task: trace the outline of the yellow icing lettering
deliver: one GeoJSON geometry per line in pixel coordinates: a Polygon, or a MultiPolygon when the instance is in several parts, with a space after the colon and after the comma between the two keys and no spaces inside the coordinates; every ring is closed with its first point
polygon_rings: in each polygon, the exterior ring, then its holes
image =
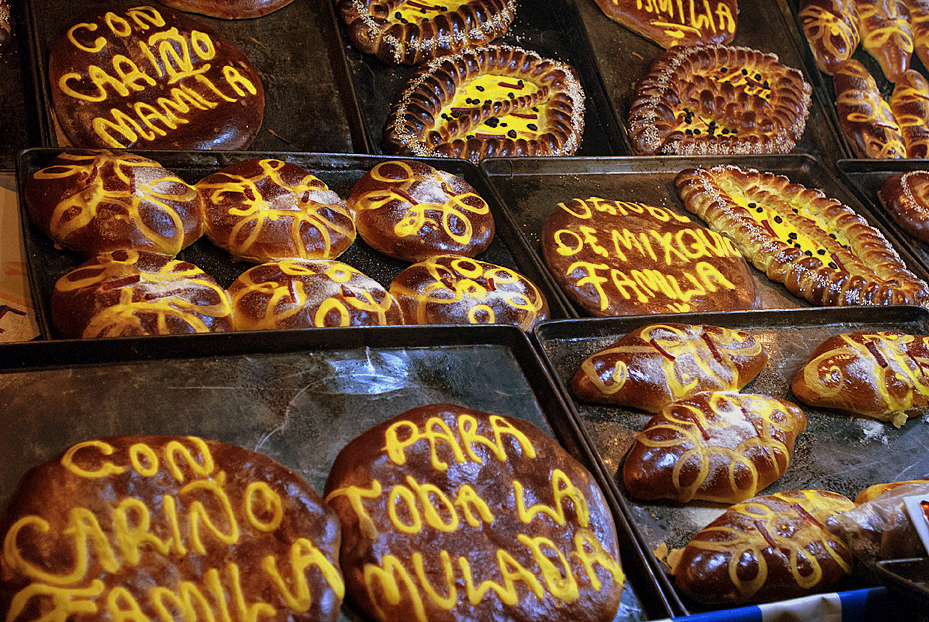
{"type": "Polygon", "coordinates": [[[243,622],[257,622],[262,615],[273,618],[278,611],[270,604],[258,602],[250,605],[246,602],[240,579],[240,571],[238,565],[233,563],[229,563],[226,568],[227,572],[227,576],[233,588],[233,600],[239,615],[239,619],[243,622]]]}
{"type": "Polygon", "coordinates": [[[89,471],[78,466],[74,461],[75,455],[84,448],[91,447],[99,449],[101,454],[105,456],[111,456],[115,450],[112,446],[101,441],[93,440],[76,444],[67,451],[62,458],[61,463],[64,468],[80,477],[93,478],[100,478],[115,474],[121,473],[125,471],[125,467],[119,467],[106,460],[96,471],[89,471]]]}
{"type": "Polygon", "coordinates": [[[138,602],[127,589],[120,586],[115,586],[106,597],[108,615],[116,622],[149,622],[149,618],[143,613],[138,602]]]}
{"type": "Polygon", "coordinates": [[[172,84],[184,78],[205,73],[210,69],[210,64],[205,64],[195,70],[187,40],[179,33],[177,27],[173,27],[169,30],[152,34],[147,41],[148,46],[156,51],[169,77],[168,84],[172,84]]]}
{"type": "Polygon", "coordinates": [[[392,488],[388,498],[388,514],[393,525],[399,530],[404,533],[411,534],[419,532],[422,528],[422,519],[419,511],[416,505],[416,499],[412,492],[408,488],[398,485],[392,488]],[[408,524],[403,522],[397,512],[397,503],[398,499],[402,499],[407,510],[406,514],[410,519],[412,523],[408,524]]]}
{"type": "Polygon", "coordinates": [[[421,595],[412,578],[397,557],[390,555],[384,555],[382,561],[382,567],[371,564],[365,564],[363,572],[363,580],[373,603],[381,618],[386,618],[386,614],[380,606],[379,601],[376,597],[375,582],[380,589],[381,594],[388,604],[397,605],[400,600],[400,589],[397,581],[398,577],[405,587],[412,602],[413,609],[412,613],[417,621],[426,622],[426,617],[421,595]]]}
{"type": "Polygon", "coordinates": [[[417,578],[424,589],[428,597],[440,607],[446,610],[450,610],[457,601],[457,590],[454,579],[454,571],[449,552],[442,549],[439,556],[444,577],[447,596],[440,595],[432,585],[425,570],[423,560],[423,556],[418,552],[413,554],[413,563],[417,578]]]}
{"type": "Polygon", "coordinates": [[[470,485],[463,485],[458,490],[454,504],[459,507],[464,515],[465,522],[472,527],[479,527],[482,521],[489,524],[494,521],[494,517],[487,504],[470,485]],[[475,510],[477,514],[475,517],[475,510]]]}
{"type": "Polygon", "coordinates": [[[438,441],[444,441],[452,451],[456,462],[461,463],[465,461],[464,456],[453,433],[441,418],[433,417],[426,422],[426,430],[421,433],[415,424],[408,421],[401,421],[392,425],[385,433],[385,448],[390,459],[397,465],[403,465],[405,461],[404,450],[421,440],[427,440],[430,446],[431,458],[431,465],[438,470],[447,470],[447,464],[438,458],[436,445],[438,441]],[[402,442],[399,437],[398,430],[402,427],[410,430],[409,436],[402,442]]]}
{"type": "Polygon", "coordinates": [[[221,542],[230,545],[236,543],[239,537],[239,529],[228,497],[223,489],[225,481],[225,472],[220,472],[215,479],[194,481],[180,489],[180,493],[185,494],[195,491],[205,491],[211,494],[220,506],[228,524],[228,533],[223,533],[220,528],[216,526],[201,501],[194,501],[191,505],[190,527],[193,550],[202,555],[206,554],[206,549],[200,536],[201,524],[221,542]]]}
{"type": "Polygon", "coordinates": [[[202,439],[195,437],[186,437],[192,442],[199,447],[202,463],[198,463],[193,457],[189,448],[177,441],[172,441],[165,447],[165,454],[170,474],[179,482],[184,482],[184,476],[181,471],[177,457],[180,456],[191,469],[195,476],[206,477],[210,475],[214,468],[212,456],[206,444],[202,439]]]}
{"type": "Polygon", "coordinates": [[[482,581],[479,586],[475,587],[474,580],[469,562],[463,557],[458,558],[459,565],[464,576],[466,592],[469,602],[474,606],[484,599],[488,591],[493,591],[504,604],[512,606],[516,605],[519,601],[515,586],[515,581],[523,581],[534,594],[541,597],[537,590],[541,591],[542,589],[535,577],[524,568],[510,555],[502,550],[498,549],[497,558],[503,578],[503,585],[490,580],[482,581]]]}
{"type": "Polygon", "coordinates": [[[159,461],[156,453],[148,446],[142,443],[138,443],[131,446],[129,450],[130,458],[130,462],[135,472],[143,476],[148,477],[154,476],[159,471],[159,461]]]}
{"type": "MultiPolygon", "coordinates": [[[[634,294],[638,302],[643,303],[648,302],[648,296],[639,283],[629,278],[626,274],[614,268],[611,272],[611,281],[614,286],[622,297],[627,300],[634,294]],[[633,294],[627,293],[627,288],[633,292],[633,294]]],[[[609,302],[601,288],[601,309],[606,309],[609,302]]]]}
{"type": "Polygon", "coordinates": [[[95,31],[99,28],[96,24],[90,23],[79,23],[69,29],[67,33],[68,40],[76,47],[80,50],[91,53],[96,53],[102,50],[107,44],[105,37],[98,37],[90,48],[81,44],[75,38],[74,33],[79,29],[85,29],[91,32],[95,31]]]}
{"type": "Polygon", "coordinates": [[[597,230],[591,227],[580,226],[579,228],[583,243],[589,246],[593,252],[604,257],[609,257],[609,253],[603,246],[599,244],[595,235],[597,230]]]}
{"type": "Polygon", "coordinates": [[[109,27],[111,32],[118,37],[127,37],[132,33],[132,29],[128,22],[123,18],[111,12],[107,12],[104,17],[105,24],[109,27]]]}
{"type": "Polygon", "coordinates": [[[144,545],[149,545],[162,555],[168,555],[172,543],[162,541],[149,532],[151,517],[147,506],[140,500],[133,498],[127,498],[122,500],[114,511],[113,524],[119,548],[127,562],[132,565],[138,564],[140,560],[139,548],[144,545]],[[130,513],[135,516],[134,526],[130,524],[130,513]]]}
{"type": "Polygon", "coordinates": [[[688,263],[688,259],[678,250],[674,246],[672,240],[672,233],[669,232],[661,234],[654,230],[649,230],[649,232],[652,236],[661,246],[664,250],[665,255],[664,260],[667,265],[672,265],[673,261],[671,257],[671,253],[674,253],[676,259],[684,263],[688,263]]]}
{"type": "Polygon", "coordinates": [[[343,496],[347,498],[359,522],[360,531],[363,537],[374,540],[377,537],[378,533],[373,521],[364,508],[362,501],[364,498],[375,499],[380,496],[382,489],[380,482],[374,479],[371,488],[365,489],[353,486],[338,489],[331,492],[326,497],[325,501],[328,503],[332,500],[343,496]]]}
{"type": "Polygon", "coordinates": [[[553,237],[556,247],[556,253],[562,256],[571,256],[576,254],[582,250],[584,245],[582,238],[576,232],[565,230],[557,230],[553,237]]]}
{"type": "Polygon", "coordinates": [[[675,235],[675,241],[677,245],[687,257],[689,259],[696,259],[704,256],[711,257],[711,256],[701,238],[694,229],[683,229],[675,235]],[[689,240],[685,241],[686,236],[689,240]]]}
{"type": "Polygon", "coordinates": [[[569,604],[576,602],[579,598],[579,588],[568,562],[564,555],[551,540],[540,536],[533,538],[523,534],[518,534],[517,538],[519,542],[530,548],[548,589],[553,596],[569,604]],[[551,552],[555,554],[561,563],[561,569],[551,561],[551,552]],[[544,546],[547,551],[542,551],[544,546]]]}
{"type": "Polygon", "coordinates": [[[59,78],[58,85],[62,92],[69,96],[74,98],[92,102],[100,102],[107,99],[107,94],[105,90],[101,85],[95,84],[97,91],[95,95],[83,93],[77,91],[71,88],[68,84],[68,80],[81,80],[81,75],[77,73],[65,73],[59,78]]]}
{"type": "MultiPolygon", "coordinates": [[[[489,419],[491,427],[494,433],[495,444],[500,448],[500,455],[504,456],[502,439],[503,435],[511,436],[519,445],[522,451],[522,455],[533,460],[536,456],[535,450],[527,436],[517,429],[510,421],[503,417],[496,415],[491,415],[489,419]]],[[[500,458],[502,462],[505,458],[500,458]]]]}
{"type": "Polygon", "coordinates": [[[653,260],[658,260],[644,231],[638,235],[624,228],[621,233],[614,229],[611,234],[613,243],[614,254],[622,261],[627,261],[626,256],[620,248],[620,244],[628,251],[632,251],[633,247],[637,251],[639,255],[648,256],[653,260]]]}
{"type": "Polygon", "coordinates": [[[270,577],[287,606],[297,612],[302,613],[307,612],[313,604],[307,577],[307,570],[312,567],[318,568],[324,579],[340,599],[344,596],[345,587],[340,572],[311,541],[305,538],[299,538],[291,546],[290,555],[291,577],[289,581],[284,580],[277,568],[275,557],[270,555],[263,560],[263,568],[270,577]],[[294,586],[296,593],[292,592],[290,586],[294,586]]]}
{"type": "Polygon", "coordinates": [[[170,524],[172,536],[172,540],[175,544],[175,553],[179,555],[187,555],[187,550],[182,541],[176,507],[176,501],[173,496],[166,495],[162,495],[162,506],[170,524]]]}
{"type": "Polygon", "coordinates": [[[575,514],[581,527],[587,527],[589,523],[589,509],[584,495],[573,483],[563,471],[557,469],[552,472],[552,484],[556,509],[541,504],[537,504],[527,508],[521,483],[515,480],[512,483],[517,503],[517,513],[522,523],[529,524],[538,514],[544,514],[550,517],[560,526],[564,526],[566,522],[566,516],[564,501],[569,500],[573,503],[575,514]]]}
{"type": "Polygon", "coordinates": [[[458,529],[459,521],[454,505],[438,486],[429,483],[419,484],[412,476],[407,476],[406,481],[408,486],[417,496],[423,508],[423,512],[427,524],[440,531],[447,532],[452,532],[458,529]],[[440,504],[446,511],[449,516],[449,521],[445,522],[432,502],[432,499],[437,499],[440,504]]]}
{"type": "Polygon", "coordinates": [[[148,596],[160,619],[164,622],[176,622],[177,618],[174,611],[178,609],[182,622],[215,622],[215,617],[207,599],[196,585],[188,581],[182,581],[179,586],[180,596],[163,587],[157,586],[151,589],[148,596]],[[170,605],[165,605],[165,600],[170,600],[170,605]]]}
{"type": "Polygon", "coordinates": [[[251,482],[248,486],[245,493],[245,512],[249,525],[260,531],[267,532],[275,531],[281,525],[283,518],[283,505],[280,497],[266,482],[251,482]],[[255,512],[256,506],[261,514],[271,515],[266,519],[261,517],[255,512]]]}
{"type": "Polygon", "coordinates": [[[172,121],[149,104],[142,102],[137,102],[133,108],[137,116],[158,136],[163,136],[168,133],[156,125],[155,122],[159,121],[165,125],[169,129],[176,129],[176,125],[172,121]]]}
{"type": "Polygon", "coordinates": [[[166,23],[164,19],[161,15],[155,8],[148,6],[139,6],[128,9],[126,14],[135,24],[142,31],[148,30],[151,26],[158,27],[163,27],[166,23]]]}
{"type": "Polygon", "coordinates": [[[697,273],[703,286],[711,292],[715,292],[718,286],[731,290],[735,289],[735,285],[731,282],[711,264],[706,262],[699,262],[695,267],[697,273]]]}
{"type": "Polygon", "coordinates": [[[241,97],[249,95],[254,95],[258,92],[253,83],[239,72],[238,69],[230,65],[227,65],[222,68],[223,74],[227,82],[233,89],[235,93],[241,97]]]}
{"type": "Polygon", "coordinates": [[[45,622],[63,622],[83,614],[97,614],[98,608],[92,599],[102,593],[104,589],[104,583],[98,579],[94,579],[87,588],[70,588],[55,587],[39,583],[31,583],[17,593],[12,600],[6,619],[9,622],[17,619],[33,597],[41,598],[45,604],[51,604],[51,610],[43,610],[44,614],[41,620],[45,622]]]}
{"type": "Polygon", "coordinates": [[[608,552],[604,550],[601,543],[591,531],[584,529],[577,532],[574,537],[575,552],[578,559],[582,562],[591,585],[597,592],[601,589],[602,583],[593,567],[595,563],[609,572],[617,583],[624,583],[625,576],[618,561],[611,556],[608,552]]]}
{"type": "Polygon", "coordinates": [[[146,134],[139,124],[133,119],[120,110],[114,108],[110,110],[113,120],[104,119],[100,117],[95,118],[92,123],[93,131],[109,146],[115,148],[122,148],[126,147],[111,132],[122,136],[127,140],[127,145],[137,141],[140,135],[148,140],[153,140],[155,135],[151,133],[146,134]]]}

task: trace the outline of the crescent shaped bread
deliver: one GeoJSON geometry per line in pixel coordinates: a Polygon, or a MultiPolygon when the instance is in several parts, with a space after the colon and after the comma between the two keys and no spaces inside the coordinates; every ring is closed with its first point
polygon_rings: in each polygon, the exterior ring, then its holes
{"type": "Polygon", "coordinates": [[[769,357],[767,350],[748,333],[716,326],[669,323],[644,326],[631,332],[587,358],[572,378],[572,390],[575,396],[585,401],[633,407],[656,413],[677,400],[705,391],[738,391],[747,385],[765,366],[769,357]]]}
{"type": "Polygon", "coordinates": [[[406,84],[392,106],[385,126],[384,143],[388,153],[407,156],[464,158],[475,162],[488,157],[535,156],[567,156],[575,154],[580,146],[584,128],[585,98],[577,73],[571,66],[516,47],[500,45],[482,47],[435,59],[420,67],[406,84]]]}
{"type": "Polygon", "coordinates": [[[900,78],[896,84],[890,98],[889,104],[893,115],[899,127],[904,144],[907,158],[926,158],[929,154],[929,82],[918,72],[914,70],[907,70],[900,78]]]}
{"type": "Polygon", "coordinates": [[[629,134],[635,155],[679,154],[687,155],[790,153],[803,133],[809,113],[812,89],[800,71],[781,65],[777,56],[744,47],[710,45],[684,48],[676,47],[669,49],[654,62],[648,73],[637,85],[629,115],[629,134]]]}
{"type": "Polygon", "coordinates": [[[916,54],[920,59],[925,67],[929,67],[929,0],[904,0],[910,14],[910,24],[912,28],[914,40],[914,50],[916,54]]]}
{"type": "Polygon", "coordinates": [[[902,229],[915,238],[929,244],[929,171],[912,171],[892,175],[883,182],[877,194],[879,200],[885,209],[902,229]]]}
{"type": "Polygon", "coordinates": [[[893,159],[906,157],[906,149],[900,127],[889,105],[883,98],[874,79],[863,65],[856,60],[851,59],[840,65],[832,78],[836,95],[836,106],[841,128],[856,156],[860,158],[893,159]]]}
{"type": "Polygon", "coordinates": [[[427,0],[337,0],[336,8],[347,27],[349,37],[355,47],[365,53],[374,55],[384,62],[414,65],[436,57],[459,52],[464,49],[484,45],[505,34],[513,21],[517,7],[517,0],[446,0],[442,2],[427,0]]]}
{"type": "Polygon", "coordinates": [[[859,43],[858,13],[855,0],[801,0],[798,15],[805,36],[819,69],[829,74],[833,74],[839,65],[851,58],[859,43]]]}
{"type": "Polygon", "coordinates": [[[742,394],[732,392],[702,392],[672,403],[651,419],[637,436],[623,464],[623,479],[626,490],[634,498],[645,500],[668,499],[682,503],[699,500],[730,504],[749,499],[779,479],[789,466],[797,436],[805,430],[807,422],[803,411],[793,403],[764,395],[742,394]]]}
{"type": "Polygon", "coordinates": [[[844,333],[825,340],[815,349],[807,363],[794,375],[791,386],[793,393],[802,403],[817,407],[833,408],[893,423],[897,427],[901,427],[908,419],[919,415],[929,407],[929,337],[892,332],[844,333]]]}
{"type": "Polygon", "coordinates": [[[737,0],[711,0],[704,2],[643,2],[639,0],[596,0],[597,4],[607,17],[638,34],[655,42],[666,49],[675,46],[689,46],[730,43],[735,35],[739,10],[737,0]]]}
{"type": "Polygon", "coordinates": [[[845,541],[831,534],[825,526],[832,515],[853,509],[854,503],[842,495],[823,490],[801,490],[756,497],[734,505],[696,534],[684,548],[670,555],[676,586],[684,593],[700,603],[735,605],[785,600],[828,591],[853,570],[854,556],[845,541]]]}
{"type": "Polygon", "coordinates": [[[859,32],[862,46],[879,64],[885,77],[892,82],[897,82],[909,67],[910,59],[915,49],[913,31],[909,21],[910,17],[909,9],[903,0],[855,0],[859,19],[859,32]]]}
{"type": "Polygon", "coordinates": [[[922,305],[929,303],[929,286],[909,271],[887,239],[853,210],[819,190],[792,183],[787,177],[729,165],[680,171],[676,179],[677,189],[686,209],[706,221],[711,229],[730,237],[745,257],[771,280],[782,284],[794,295],[821,306],[905,304],[922,305]]]}

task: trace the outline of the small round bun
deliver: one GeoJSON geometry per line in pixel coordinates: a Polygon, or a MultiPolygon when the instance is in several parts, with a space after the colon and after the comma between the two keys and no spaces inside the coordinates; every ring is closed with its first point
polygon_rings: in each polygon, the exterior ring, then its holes
{"type": "Polygon", "coordinates": [[[514,324],[528,332],[549,316],[549,308],[545,297],[535,284],[520,274],[507,268],[474,259],[450,255],[432,257],[409,267],[397,275],[390,286],[390,292],[400,304],[406,324],[514,324]]]}
{"type": "Polygon", "coordinates": [[[206,233],[213,243],[226,250],[237,259],[258,263],[287,259],[335,259],[353,243],[356,233],[353,217],[345,202],[323,182],[296,164],[273,159],[249,159],[235,163],[199,181],[195,186],[203,199],[206,233]]]}
{"type": "Polygon", "coordinates": [[[410,160],[382,162],[371,169],[355,184],[348,199],[349,206],[355,213],[358,233],[369,246],[389,256],[412,262],[420,261],[434,255],[449,254],[473,257],[486,249],[492,241],[495,231],[493,216],[488,205],[464,179],[420,162],[410,160]]]}
{"type": "Polygon", "coordinates": [[[916,170],[904,173],[893,174],[884,181],[878,192],[879,201],[897,224],[910,235],[925,243],[929,244],[929,171],[916,170]]]}
{"type": "Polygon", "coordinates": [[[260,17],[278,10],[290,4],[294,0],[159,0],[162,4],[181,11],[200,14],[221,19],[246,19],[260,17]]]}
{"type": "Polygon", "coordinates": [[[203,232],[200,198],[196,190],[154,160],[129,153],[104,150],[66,150],[56,157],[48,166],[37,171],[26,181],[24,194],[29,219],[60,245],[89,257],[102,253],[125,249],[151,252],[172,257],[197,240],[203,232]]]}
{"type": "Polygon", "coordinates": [[[193,264],[142,251],[117,251],[92,258],[58,280],[51,298],[51,316],[55,328],[66,338],[82,338],[223,332],[233,330],[232,309],[228,294],[216,281],[193,264]]]}
{"type": "Polygon", "coordinates": [[[335,326],[363,326],[403,324],[402,314],[396,301],[380,284],[351,266],[337,261],[317,260],[282,260],[258,265],[241,274],[228,289],[233,304],[236,330],[304,328],[335,326]]]}

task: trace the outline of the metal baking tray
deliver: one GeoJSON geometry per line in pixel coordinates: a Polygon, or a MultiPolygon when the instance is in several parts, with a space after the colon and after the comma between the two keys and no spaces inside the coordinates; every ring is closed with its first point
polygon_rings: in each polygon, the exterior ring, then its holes
{"type": "MultiPolygon", "coordinates": [[[[574,0],[521,0],[509,33],[491,43],[514,45],[572,65],[578,71],[586,97],[585,129],[578,156],[599,156],[629,153],[622,135],[623,130],[616,123],[604,91],[574,0]]],[[[383,153],[382,134],[391,105],[408,80],[417,70],[412,66],[387,64],[354,48],[349,40],[344,23],[337,17],[339,25],[338,31],[349,69],[349,74],[362,117],[369,153],[383,153]]]]}
{"type": "MultiPolygon", "coordinates": [[[[265,107],[262,128],[249,149],[259,151],[306,151],[352,153],[366,153],[358,112],[347,76],[344,57],[339,49],[335,31],[335,18],[331,2],[293,2],[288,6],[258,18],[239,20],[224,20],[191,13],[193,19],[206,25],[228,40],[250,60],[260,75],[265,92],[265,107]]],[[[60,36],[94,6],[113,7],[113,2],[106,0],[25,0],[26,21],[30,37],[33,80],[42,141],[29,146],[67,146],[55,126],[55,116],[48,78],[48,61],[50,52],[60,36]]],[[[143,0],[130,5],[146,4],[159,7],[155,0],[143,0]]]]}
{"type": "Polygon", "coordinates": [[[28,38],[20,3],[12,2],[10,7],[13,38],[11,47],[0,58],[0,108],[3,112],[0,116],[0,170],[11,170],[15,168],[16,155],[19,150],[38,144],[38,129],[28,67],[28,38]]]}
{"type": "MultiPolygon", "coordinates": [[[[651,158],[618,157],[591,159],[578,158],[538,159],[491,159],[482,162],[480,166],[526,240],[528,247],[538,254],[539,263],[545,265],[541,248],[540,235],[545,221],[559,203],[575,198],[598,197],[613,200],[635,201],[662,207],[687,215],[700,222],[699,218],[686,212],[674,186],[674,179],[681,170],[690,167],[709,167],[720,164],[730,164],[784,175],[796,183],[821,189],[830,197],[836,198],[853,209],[884,234],[896,247],[909,267],[921,278],[927,279],[927,268],[905,253],[881,221],[874,218],[865,204],[829,170],[817,160],[807,155],[772,155],[768,156],[714,157],[661,156],[651,158]]],[[[773,282],[750,265],[764,310],[811,306],[807,302],[790,294],[782,285],[773,282]]],[[[577,318],[589,315],[582,308],[573,306],[577,318]]]]}
{"type": "MultiPolygon", "coordinates": [[[[355,182],[378,163],[392,158],[371,155],[236,151],[158,151],[132,150],[137,154],[153,159],[191,184],[235,162],[251,158],[273,158],[285,160],[301,166],[318,177],[343,198],[347,198],[355,182]]],[[[26,181],[35,171],[49,164],[63,149],[42,148],[23,151],[18,161],[17,176],[27,269],[37,320],[44,338],[56,338],[50,315],[50,301],[56,280],[87,260],[77,253],[56,248],[54,242],[29,220],[23,196],[26,181]]],[[[528,249],[477,167],[467,160],[438,158],[418,160],[465,179],[487,201],[495,220],[496,232],[490,247],[476,258],[512,269],[524,275],[537,285],[549,303],[551,318],[558,319],[572,317],[563,294],[549,279],[549,273],[539,264],[535,254],[528,249]]],[[[205,236],[180,253],[177,258],[196,264],[225,288],[253,264],[235,260],[225,251],[215,246],[205,236]]],[[[358,269],[387,288],[396,275],[411,264],[379,253],[364,243],[359,236],[349,249],[337,259],[358,269]]]]}
{"type": "Polygon", "coordinates": [[[407,326],[360,329],[280,330],[272,340],[258,332],[153,337],[145,340],[134,339],[41,341],[0,346],[0,404],[8,415],[0,444],[0,504],[5,504],[24,471],[79,441],[111,434],[142,434],[195,435],[244,447],[268,456],[296,470],[320,495],[337,452],[351,439],[379,422],[417,406],[432,403],[449,403],[528,420],[556,439],[591,471],[605,495],[616,520],[627,583],[616,620],[651,620],[669,615],[669,605],[614,499],[602,465],[527,335],[514,326],[437,327],[407,326]]]}
{"type": "MultiPolygon", "coordinates": [[[[628,115],[635,93],[636,85],[648,72],[651,66],[664,50],[661,46],[609,19],[592,0],[578,2],[578,7],[613,111],[623,131],[626,153],[633,153],[628,142],[628,115]]],[[[796,68],[804,73],[808,82],[815,87],[790,32],[791,24],[779,9],[778,3],[770,0],[739,0],[739,14],[735,37],[731,45],[749,47],[763,52],[776,54],[784,65],[796,68]]],[[[814,92],[805,132],[793,152],[809,154],[831,167],[838,158],[848,157],[845,145],[836,138],[838,126],[830,115],[833,100],[825,99],[814,92]]],[[[680,3],[660,3],[671,4],[676,8],[680,3]]]]}
{"type": "MultiPolygon", "coordinates": [[[[748,331],[766,347],[771,359],[759,376],[743,389],[743,393],[760,393],[789,400],[801,405],[809,421],[806,431],[798,437],[790,466],[783,477],[760,494],[808,488],[830,490],[854,499],[858,492],[873,484],[925,477],[929,470],[929,455],[924,451],[928,422],[925,417],[912,419],[899,429],[875,420],[844,415],[834,411],[803,406],[791,394],[790,381],[818,344],[832,336],[844,332],[894,329],[917,334],[929,334],[929,310],[918,307],[899,306],[879,309],[864,307],[693,314],[683,318],[671,315],[553,321],[539,326],[534,335],[557,381],[570,396],[570,380],[585,359],[638,327],[661,322],[680,322],[715,325],[748,331]]],[[[727,505],[701,501],[684,504],[667,501],[640,501],[627,496],[622,481],[622,462],[636,435],[653,415],[641,410],[581,402],[572,396],[570,400],[606,469],[613,475],[610,481],[634,531],[649,552],[664,542],[671,549],[685,546],[690,537],[721,514],[727,505]]],[[[705,609],[668,587],[684,609],[690,612],[705,609]]],[[[673,579],[653,556],[651,560],[664,585],[673,587],[673,579]]],[[[850,577],[849,587],[865,579],[858,572],[850,577]]]]}

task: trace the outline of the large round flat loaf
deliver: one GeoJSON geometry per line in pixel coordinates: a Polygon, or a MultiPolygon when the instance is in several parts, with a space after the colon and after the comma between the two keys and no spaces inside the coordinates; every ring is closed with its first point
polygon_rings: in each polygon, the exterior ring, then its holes
{"type": "Polygon", "coordinates": [[[906,148],[900,126],[888,102],[884,100],[875,80],[861,63],[854,59],[849,59],[837,68],[833,77],[834,89],[836,93],[836,106],[841,128],[857,158],[894,159],[906,157],[906,148]]]}
{"type": "Polygon", "coordinates": [[[228,293],[211,277],[193,264],[142,251],[116,251],[95,256],[60,278],[56,283],[51,298],[51,313],[53,324],[62,335],[69,338],[82,338],[220,332],[233,330],[232,309],[228,293]]]}
{"type": "Polygon", "coordinates": [[[914,40],[909,9],[905,0],[855,0],[859,20],[858,22],[861,45],[879,64],[885,77],[892,82],[897,82],[908,69],[914,50],[914,40]]]}
{"type": "Polygon", "coordinates": [[[595,316],[613,316],[679,312],[722,311],[757,308],[758,302],[753,275],[744,259],[730,241],[686,217],[664,208],[629,202],[589,198],[560,203],[544,223],[541,240],[544,260],[563,291],[584,310],[595,316]]]}
{"type": "Polygon", "coordinates": [[[854,508],[854,503],[842,495],[823,490],[801,490],[756,497],[732,506],[697,534],[676,557],[672,565],[676,586],[689,597],[699,602],[717,605],[733,605],[786,600],[831,590],[853,568],[854,558],[846,543],[829,532],[825,526],[830,516],[854,508]]]}
{"type": "Polygon", "coordinates": [[[644,326],[629,333],[587,358],[572,378],[572,391],[576,397],[585,401],[632,407],[655,413],[676,401],[697,393],[709,391],[739,391],[761,372],[770,357],[766,349],[747,332],[714,326],[663,323],[644,326]]]}
{"type": "Polygon", "coordinates": [[[819,190],[792,183],[787,177],[729,165],[702,169],[685,169],[675,178],[678,192],[687,210],[699,216],[714,230],[730,237],[745,257],[774,282],[782,283],[793,294],[813,304],[827,306],[903,304],[929,304],[929,287],[909,270],[886,238],[853,210],[819,190]]]}
{"type": "Polygon", "coordinates": [[[473,257],[487,249],[495,234],[494,218],[487,203],[468,182],[460,177],[418,161],[383,161],[368,171],[353,187],[347,203],[355,214],[355,223],[359,234],[368,245],[385,254],[405,261],[418,262],[434,255],[452,254],[473,257]]]}
{"type": "Polygon", "coordinates": [[[699,500],[730,504],[749,499],[779,479],[788,468],[796,439],[806,428],[806,418],[802,410],[791,402],[764,395],[729,392],[704,392],[673,402],[648,421],[635,440],[623,463],[623,482],[631,497],[645,500],[668,499],[682,503],[699,500]]]}
{"type": "Polygon", "coordinates": [[[339,567],[340,529],[335,515],[296,472],[258,453],[223,443],[193,437],[125,435],[83,441],[28,472],[19,483],[0,525],[5,541],[1,563],[0,603],[9,622],[36,620],[57,611],[64,617],[92,621],[115,620],[128,614],[138,620],[221,619],[249,615],[286,622],[335,622],[345,590],[339,567]]]}
{"type": "Polygon", "coordinates": [[[739,12],[737,0],[719,0],[675,2],[643,2],[639,0],[595,0],[607,17],[666,48],[674,46],[693,46],[730,43],[735,35],[739,12]]]}
{"type": "Polygon", "coordinates": [[[405,85],[392,105],[385,127],[384,144],[388,153],[407,156],[464,158],[475,162],[490,157],[537,156],[573,156],[580,146],[584,128],[585,95],[574,67],[517,47],[500,45],[481,47],[438,58],[423,64],[405,85]]]}
{"type": "Polygon", "coordinates": [[[929,171],[916,171],[893,174],[883,182],[877,194],[879,200],[887,212],[899,226],[912,236],[924,242],[929,244],[929,171]]]}
{"type": "Polygon", "coordinates": [[[294,0],[158,0],[163,4],[181,11],[201,14],[222,19],[246,19],[260,17],[280,9],[290,4],[294,0]]]}
{"type": "Polygon", "coordinates": [[[617,613],[625,578],[621,567],[614,521],[603,496],[589,472],[550,437],[526,421],[447,404],[431,404],[415,408],[373,427],[346,445],[334,460],[325,489],[325,499],[337,512],[342,528],[341,562],[348,596],[369,618],[383,622],[413,618],[424,622],[569,620],[577,622],[610,622],[617,613]]]}
{"type": "Polygon", "coordinates": [[[812,89],[801,72],[780,63],[777,56],[744,47],[709,45],[693,47],[674,47],[662,54],[652,65],[647,75],[638,82],[629,113],[629,136],[635,155],[693,155],[790,153],[803,134],[809,113],[812,89]]]}
{"type": "Polygon", "coordinates": [[[282,329],[336,326],[402,325],[403,317],[399,305],[381,285],[355,268],[341,262],[326,260],[282,260],[258,265],[241,274],[228,288],[233,305],[236,330],[282,329]]]}
{"type": "Polygon", "coordinates": [[[816,348],[805,365],[794,375],[791,386],[792,391],[801,402],[810,406],[832,408],[891,422],[898,428],[909,419],[921,415],[929,406],[929,336],[914,335],[892,332],[844,333],[827,339],[816,348]]]}
{"type": "Polygon", "coordinates": [[[117,250],[141,250],[173,257],[200,237],[204,230],[200,198],[195,189],[154,160],[129,153],[106,150],[67,150],[58,155],[48,166],[33,173],[27,180],[24,195],[28,215],[35,224],[60,245],[89,257],[117,250]]]}
{"type": "Polygon", "coordinates": [[[349,37],[355,47],[363,52],[375,55],[384,62],[415,65],[436,57],[459,52],[466,48],[480,47],[506,34],[516,14],[517,0],[453,0],[440,3],[414,0],[337,0],[336,6],[347,27],[349,37]]]}
{"type": "Polygon", "coordinates": [[[831,75],[840,65],[851,57],[860,41],[856,0],[800,0],[798,15],[805,36],[819,69],[831,75]]]}
{"type": "Polygon", "coordinates": [[[247,149],[260,129],[264,110],[264,91],[258,71],[236,47],[206,26],[171,8],[141,5],[134,8],[91,11],[66,31],[52,48],[49,61],[49,80],[56,119],[71,145],[84,148],[211,149],[247,149]]]}

